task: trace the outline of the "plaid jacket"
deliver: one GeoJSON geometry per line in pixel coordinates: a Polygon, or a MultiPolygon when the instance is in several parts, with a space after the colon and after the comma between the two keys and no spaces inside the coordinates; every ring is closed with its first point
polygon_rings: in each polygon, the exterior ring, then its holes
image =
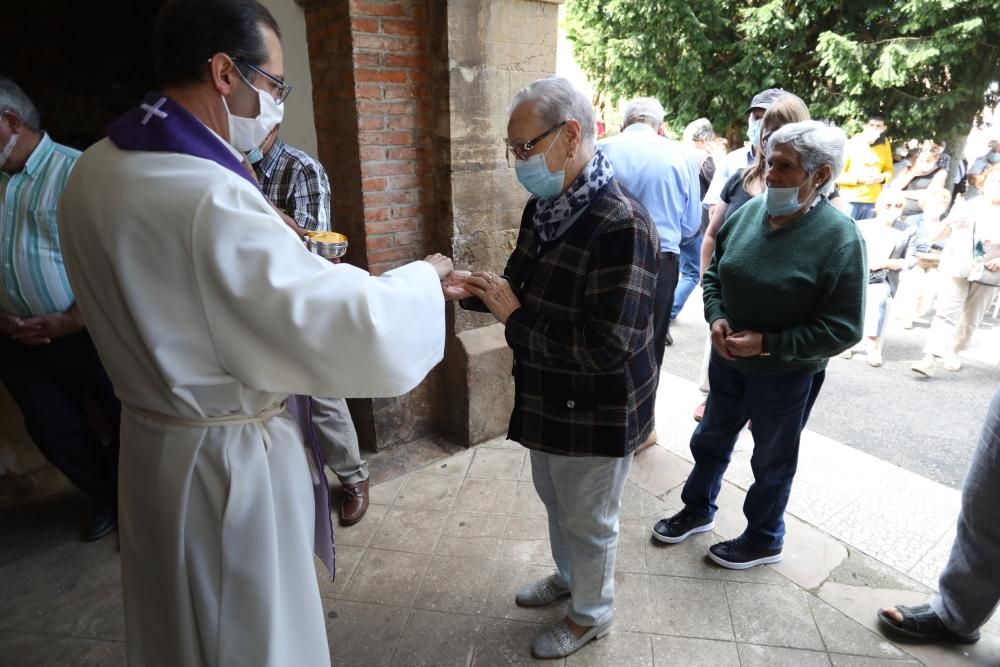
{"type": "Polygon", "coordinates": [[[253,166],[264,195],[278,208],[294,219],[299,226],[308,231],[329,231],[331,227],[330,202],[331,190],[327,174],[320,163],[303,151],[286,144],[277,138],[271,148],[261,161],[253,166]]]}
{"type": "Polygon", "coordinates": [[[656,382],[656,365],[651,343],[657,267],[657,234],[646,210],[613,180],[598,193],[590,208],[562,236],[548,243],[538,243],[531,223],[536,200],[531,200],[523,213],[518,243],[503,272],[523,306],[511,315],[506,325],[506,339],[514,354],[515,406],[510,419],[508,437],[528,448],[561,455],[622,457],[631,453],[651,433],[656,382]]]}

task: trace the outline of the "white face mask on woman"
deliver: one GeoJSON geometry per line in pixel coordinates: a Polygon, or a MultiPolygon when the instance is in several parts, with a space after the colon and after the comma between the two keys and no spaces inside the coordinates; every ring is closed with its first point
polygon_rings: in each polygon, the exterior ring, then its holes
{"type": "Polygon", "coordinates": [[[260,145],[271,131],[282,121],[284,106],[275,101],[273,96],[255,87],[251,86],[257,93],[260,106],[260,112],[255,118],[248,118],[231,114],[224,95],[222,99],[228,119],[229,135],[229,142],[236,150],[245,153],[260,145]]]}

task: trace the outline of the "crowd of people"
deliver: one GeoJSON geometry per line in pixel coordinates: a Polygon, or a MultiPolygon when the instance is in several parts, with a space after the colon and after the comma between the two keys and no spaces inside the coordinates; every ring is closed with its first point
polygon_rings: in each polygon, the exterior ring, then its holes
{"type": "MultiPolygon", "coordinates": [[[[440,253],[377,276],[310,252],[302,239],[331,229],[329,180],[318,161],[277,136],[291,86],[285,81],[280,27],[256,0],[169,0],[156,18],[153,42],[157,87],[83,153],[55,143],[43,130],[37,109],[14,81],[0,77],[0,250],[0,376],[43,454],[94,501],[95,513],[83,536],[94,541],[119,527],[128,659],[132,664],[329,664],[330,657],[312,552],[335,572],[326,465],[344,488],[340,522],[357,523],[368,508],[368,473],[344,397],[392,396],[408,392],[443,358],[446,302],[493,315],[513,352],[514,404],[507,437],[529,449],[534,487],[546,510],[555,572],[519,590],[512,603],[533,608],[569,598],[565,618],[537,634],[530,649],[537,659],[567,656],[611,631],[621,499],[633,457],[656,442],[655,401],[673,320],[701,282],[706,331],[701,404],[690,443],[695,464],[682,489],[683,509],[650,527],[655,541],[667,546],[713,528],[722,479],[740,431],[752,421],[754,481],[747,494],[744,532],[707,549],[720,568],[745,569],[783,559],[786,508],[796,471],[800,436],[824,382],[828,359],[861,351],[878,367],[892,303],[911,319],[936,303],[925,356],[912,368],[929,378],[938,364],[951,371],[1000,283],[1000,147],[967,168],[968,187],[953,199],[940,146],[929,142],[895,170],[883,116],[871,116],[859,137],[812,118],[806,101],[784,89],[766,89],[749,101],[747,145],[720,156],[707,118],[689,124],[680,142],[663,136],[664,109],[656,98],[636,98],[625,105],[621,133],[599,139],[591,102],[565,78],[541,78],[513,96],[505,133],[508,164],[528,196],[515,249],[500,273],[481,266],[458,270],[440,253]],[[92,430],[81,406],[83,396],[94,397],[113,429],[110,440],[92,430]]],[[[974,642],[1000,595],[992,568],[1000,543],[992,522],[1000,413],[998,393],[965,487],[958,537],[937,598],[927,606],[884,608],[879,616],[889,630],[914,638],[974,642]]]]}

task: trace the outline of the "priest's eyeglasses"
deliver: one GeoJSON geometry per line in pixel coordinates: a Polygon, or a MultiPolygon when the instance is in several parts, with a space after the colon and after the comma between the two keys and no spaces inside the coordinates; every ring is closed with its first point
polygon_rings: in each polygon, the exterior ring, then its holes
{"type": "Polygon", "coordinates": [[[564,120],[551,127],[541,134],[531,139],[520,144],[512,144],[508,141],[505,141],[507,163],[509,167],[514,165],[514,159],[527,160],[529,156],[530,151],[543,139],[564,126],[568,122],[564,120]]]}
{"type": "MultiPolygon", "coordinates": [[[[292,90],[292,86],[286,83],[282,80],[272,75],[260,68],[240,58],[236,58],[232,60],[238,65],[243,66],[264,77],[274,84],[275,87],[272,94],[276,102],[280,105],[288,97],[292,90]]],[[[251,82],[247,81],[248,85],[251,82]]]]}

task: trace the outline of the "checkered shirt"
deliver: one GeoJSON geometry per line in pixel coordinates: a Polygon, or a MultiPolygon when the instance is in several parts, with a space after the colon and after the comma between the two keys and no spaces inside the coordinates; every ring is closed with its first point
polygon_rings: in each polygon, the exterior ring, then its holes
{"type": "Polygon", "coordinates": [[[271,148],[254,167],[255,172],[264,194],[274,205],[294,219],[299,226],[309,231],[329,231],[331,227],[330,200],[331,190],[327,174],[321,164],[305,152],[276,139],[271,148]]]}

